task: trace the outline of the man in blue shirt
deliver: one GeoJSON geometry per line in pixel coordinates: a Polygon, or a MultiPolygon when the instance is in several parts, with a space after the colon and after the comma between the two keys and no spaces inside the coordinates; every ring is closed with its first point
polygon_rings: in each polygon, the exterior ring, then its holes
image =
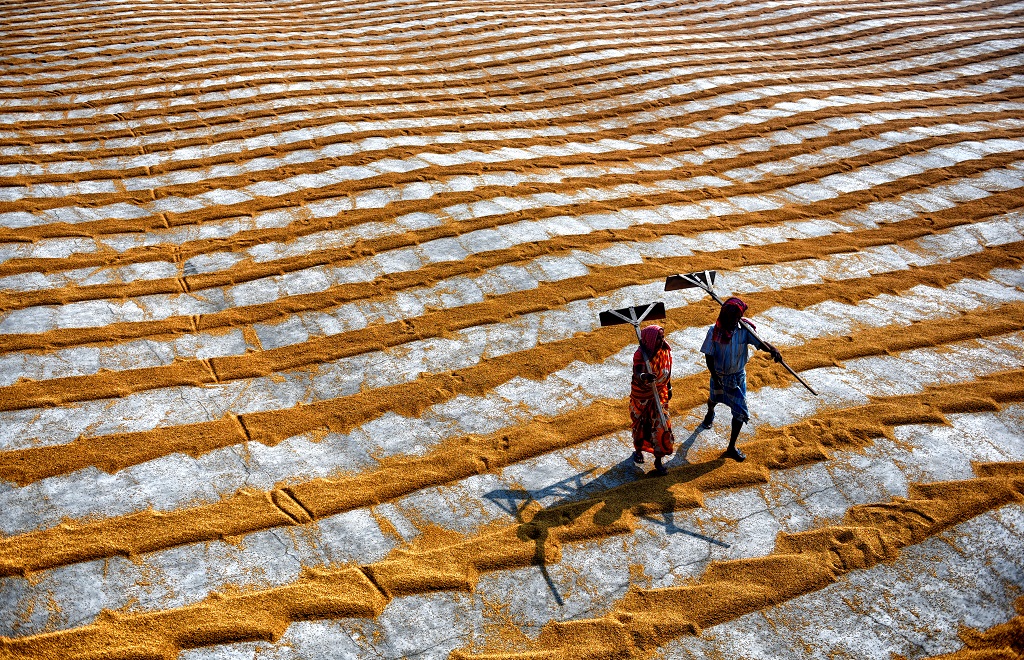
{"type": "Polygon", "coordinates": [[[710,428],[714,419],[714,408],[719,402],[728,405],[732,412],[732,423],[730,444],[723,456],[739,461],[745,460],[745,455],[735,446],[742,425],[749,420],[746,398],[745,366],[748,358],[748,343],[759,349],[770,352],[777,362],[781,360],[779,352],[775,347],[757,338],[739,322],[748,307],[741,299],[733,297],[725,301],[715,325],[709,329],[700,351],[705,354],[706,363],[711,376],[707,414],[698,428],[710,428]]]}

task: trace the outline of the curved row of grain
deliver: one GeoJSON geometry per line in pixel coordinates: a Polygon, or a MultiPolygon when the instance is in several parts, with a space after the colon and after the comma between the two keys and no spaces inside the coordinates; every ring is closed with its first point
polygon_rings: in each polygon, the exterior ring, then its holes
{"type": "Polygon", "coordinates": [[[817,657],[836,654],[921,657],[958,649],[957,626],[987,628],[1011,620],[1024,522],[1024,2],[815,0],[616,2],[15,2],[0,8],[0,640],[0,658],[108,658],[531,657],[817,657]],[[822,395],[815,398],[759,355],[748,366],[752,418],[742,465],[718,459],[726,424],[697,435],[708,381],[697,349],[717,307],[693,291],[662,292],[667,274],[718,269],[719,291],[743,295],[763,333],[822,395]],[[631,465],[625,401],[634,339],[629,328],[598,328],[598,311],[663,299],[675,361],[672,409],[679,448],[665,477],[640,476],[631,465]]]}

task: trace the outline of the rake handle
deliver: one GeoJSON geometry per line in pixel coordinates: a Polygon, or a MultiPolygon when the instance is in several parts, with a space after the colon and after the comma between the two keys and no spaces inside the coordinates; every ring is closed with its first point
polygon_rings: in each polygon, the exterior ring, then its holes
{"type": "MultiPolygon", "coordinates": [[[[779,363],[791,374],[809,391],[815,396],[818,396],[817,392],[796,372],[782,359],[780,353],[779,363]]],[[[767,345],[767,344],[756,332],[747,321],[741,318],[740,322],[747,331],[761,343],[767,345]]],[[[695,283],[708,293],[720,306],[724,305],[724,301],[709,287],[705,286],[699,282],[695,283]]]]}
{"type": "MultiPolygon", "coordinates": [[[[809,391],[814,395],[818,396],[817,392],[796,372],[787,364],[780,354],[778,362],[804,386],[809,391]]],[[[748,332],[762,343],[767,345],[765,341],[758,336],[752,327],[745,321],[741,318],[740,322],[748,332]]]]}

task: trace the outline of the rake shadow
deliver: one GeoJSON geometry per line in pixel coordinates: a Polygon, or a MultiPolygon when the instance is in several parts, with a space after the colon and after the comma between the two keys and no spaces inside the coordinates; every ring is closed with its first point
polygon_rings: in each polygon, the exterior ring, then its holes
{"type": "Polygon", "coordinates": [[[598,468],[592,468],[539,489],[497,489],[485,494],[485,498],[513,517],[520,523],[517,534],[523,541],[532,540],[535,544],[534,563],[539,567],[557,603],[562,607],[563,601],[548,571],[545,553],[546,541],[552,529],[569,525],[597,505],[602,505],[592,518],[597,525],[606,526],[614,524],[626,510],[637,510],[641,518],[663,526],[667,534],[684,533],[723,547],[729,546],[717,540],[677,526],[672,515],[677,502],[671,491],[672,487],[689,482],[721,466],[725,461],[721,459],[692,465],[684,457],[699,433],[695,430],[681,446],[673,463],[681,463],[664,476],[648,473],[636,478],[636,467],[629,457],[592,480],[586,481],[598,468]],[[529,504],[552,497],[559,498],[540,510],[527,521],[523,519],[523,511],[529,504]],[[653,513],[661,513],[663,521],[653,517],[653,513]]]}

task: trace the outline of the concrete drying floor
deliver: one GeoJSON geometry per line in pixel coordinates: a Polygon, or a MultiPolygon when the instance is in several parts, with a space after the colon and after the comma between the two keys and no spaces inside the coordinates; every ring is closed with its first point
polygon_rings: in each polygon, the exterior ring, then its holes
{"type": "Polygon", "coordinates": [[[926,658],[973,649],[1024,655],[1024,102],[1024,3],[909,1],[468,2],[96,2],[12,2],[0,7],[0,598],[0,658],[161,658],[237,660],[406,657],[926,658]],[[745,464],[723,461],[729,411],[698,433],[708,382],[699,346],[718,309],[697,291],[663,292],[667,274],[716,268],[718,293],[744,297],[759,330],[820,393],[816,398],[761,355],[751,357],[745,464]],[[673,357],[675,451],[662,478],[633,466],[626,403],[634,342],[629,328],[599,328],[600,310],[663,300],[673,357]]]}

